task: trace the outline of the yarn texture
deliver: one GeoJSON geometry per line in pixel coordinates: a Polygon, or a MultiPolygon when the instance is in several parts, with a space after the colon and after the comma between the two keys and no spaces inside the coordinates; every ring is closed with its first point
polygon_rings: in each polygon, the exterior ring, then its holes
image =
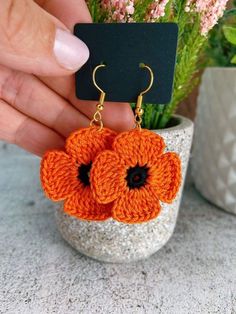
{"type": "Polygon", "coordinates": [[[95,127],[90,127],[81,129],[71,134],[66,141],[65,151],[60,151],[56,150],[47,152],[42,159],[40,172],[41,182],[46,195],[53,201],[60,201],[64,200],[64,211],[70,215],[72,215],[80,219],[97,221],[101,220],[105,220],[111,216],[111,204],[102,204],[97,202],[93,196],[90,185],[90,169],[94,160],[98,153],[111,148],[116,133],[106,128],[99,130],[95,127]]]}
{"type": "Polygon", "coordinates": [[[164,153],[165,145],[162,137],[148,130],[133,129],[118,135],[114,132],[106,128],[99,130],[95,126],[81,129],[71,134],[67,139],[64,151],[53,150],[46,153],[42,159],[40,173],[42,186],[47,196],[54,201],[64,201],[64,211],[68,214],[84,220],[102,221],[111,218],[124,223],[139,223],[146,222],[157,217],[161,209],[161,202],[170,203],[174,200],[181,184],[181,162],[179,156],[173,152],[164,153]]]}
{"type": "Polygon", "coordinates": [[[179,156],[173,152],[164,153],[165,145],[164,141],[162,137],[148,130],[135,129],[130,131],[119,134],[114,140],[112,145],[112,149],[106,150],[97,155],[93,163],[90,174],[91,189],[94,197],[99,204],[111,204],[111,215],[115,220],[126,223],[139,223],[146,222],[157,217],[161,209],[160,201],[166,203],[171,203],[177,195],[181,182],[181,162],[179,156]]]}

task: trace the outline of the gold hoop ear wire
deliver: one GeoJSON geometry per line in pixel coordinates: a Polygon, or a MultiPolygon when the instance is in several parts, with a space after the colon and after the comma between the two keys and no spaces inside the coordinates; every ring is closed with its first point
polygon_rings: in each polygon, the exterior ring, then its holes
{"type": "Polygon", "coordinates": [[[147,65],[143,63],[139,64],[140,68],[144,68],[148,70],[150,74],[150,81],[149,85],[145,90],[140,93],[137,99],[137,101],[135,109],[135,123],[136,127],[140,129],[141,131],[142,118],[142,114],[143,116],[144,111],[142,108],[142,104],[144,95],[152,88],[154,80],[154,75],[152,69],[147,65]]]}
{"type": "Polygon", "coordinates": [[[101,92],[98,104],[96,106],[96,111],[90,123],[90,126],[99,126],[99,130],[101,130],[103,127],[102,117],[101,113],[104,108],[104,103],[106,94],[98,85],[96,81],[96,74],[97,70],[101,68],[106,66],[105,64],[101,64],[97,66],[96,66],[93,71],[92,78],[94,86],[101,92]]]}

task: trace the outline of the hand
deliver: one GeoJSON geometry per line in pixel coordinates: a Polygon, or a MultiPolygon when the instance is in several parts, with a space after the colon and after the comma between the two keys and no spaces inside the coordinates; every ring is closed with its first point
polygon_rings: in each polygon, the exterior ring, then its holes
{"type": "MultiPolygon", "coordinates": [[[[29,151],[40,156],[48,149],[63,147],[65,139],[72,131],[82,127],[87,127],[95,111],[95,102],[78,100],[75,95],[73,74],[87,61],[89,54],[87,46],[81,41],[71,34],[74,24],[78,22],[92,22],[85,0],[1,0],[0,5],[0,130],[0,139],[16,144],[29,151]]],[[[103,121],[107,127],[120,131],[131,128],[133,123],[133,115],[129,105],[124,103],[106,103],[103,113],[103,121]]]]}

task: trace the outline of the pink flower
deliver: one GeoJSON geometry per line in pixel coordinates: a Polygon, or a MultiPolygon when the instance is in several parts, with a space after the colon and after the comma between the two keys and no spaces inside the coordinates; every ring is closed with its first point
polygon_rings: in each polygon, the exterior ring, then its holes
{"type": "Polygon", "coordinates": [[[166,6],[169,1],[170,0],[156,0],[150,4],[148,10],[147,9],[146,19],[144,19],[148,22],[154,22],[161,17],[163,17],[165,14],[165,10],[166,6]]]}
{"type": "Polygon", "coordinates": [[[228,0],[188,0],[186,4],[185,11],[188,12],[193,12],[198,13],[200,14],[201,24],[201,34],[206,36],[209,31],[217,24],[218,20],[222,17],[227,4],[228,0]]]}
{"type": "Polygon", "coordinates": [[[102,0],[101,3],[102,8],[108,15],[107,22],[132,22],[132,16],[134,13],[134,0],[102,0]]]}

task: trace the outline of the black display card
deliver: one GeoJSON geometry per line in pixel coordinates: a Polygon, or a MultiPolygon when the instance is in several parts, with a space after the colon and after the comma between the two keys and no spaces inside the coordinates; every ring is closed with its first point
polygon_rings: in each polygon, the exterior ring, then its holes
{"type": "Polygon", "coordinates": [[[86,43],[90,51],[90,57],[88,61],[76,74],[76,94],[79,99],[88,100],[99,100],[99,94],[92,82],[92,73],[95,66],[102,63],[106,64],[106,67],[99,69],[96,75],[96,78],[99,85],[106,93],[106,100],[121,102],[136,102],[138,94],[148,86],[150,79],[149,72],[145,69],[139,67],[139,63],[144,63],[151,67],[154,73],[154,83],[152,89],[145,95],[144,102],[151,103],[166,104],[171,100],[176,54],[178,31],[178,26],[174,23],[120,23],[118,24],[76,24],[74,30],[76,36],[86,43]]]}

